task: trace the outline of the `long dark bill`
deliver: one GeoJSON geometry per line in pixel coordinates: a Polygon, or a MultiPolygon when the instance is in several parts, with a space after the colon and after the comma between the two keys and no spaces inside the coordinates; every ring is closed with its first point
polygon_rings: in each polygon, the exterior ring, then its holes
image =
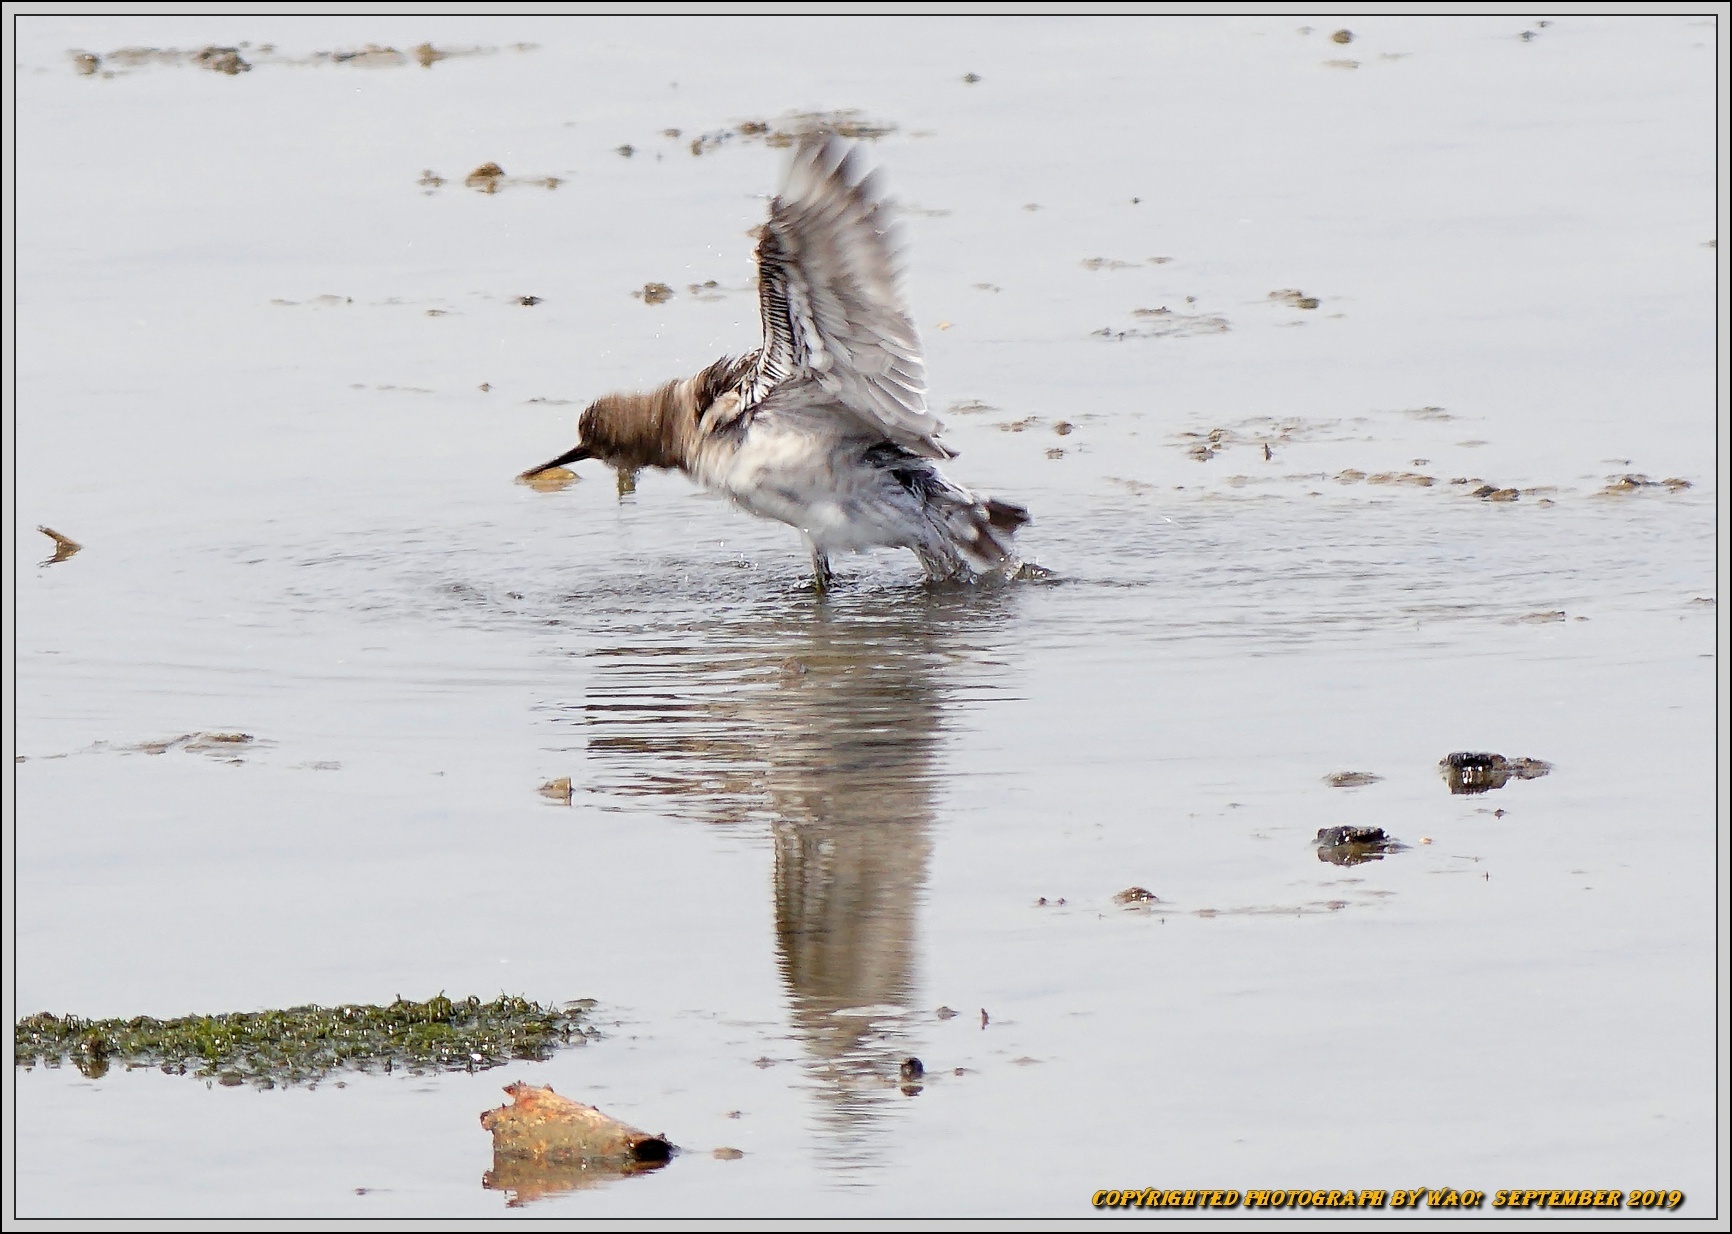
{"type": "Polygon", "coordinates": [[[586,447],[580,444],[560,456],[520,473],[518,479],[527,479],[551,469],[571,462],[580,461],[593,457],[586,447]]]}

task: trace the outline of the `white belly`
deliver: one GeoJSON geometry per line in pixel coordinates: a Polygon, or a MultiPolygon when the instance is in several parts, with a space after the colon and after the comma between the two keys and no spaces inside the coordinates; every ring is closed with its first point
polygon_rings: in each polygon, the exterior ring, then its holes
{"type": "Polygon", "coordinates": [[[923,538],[919,511],[911,498],[884,470],[862,461],[859,450],[798,433],[759,431],[749,431],[737,448],[712,454],[696,470],[696,478],[707,487],[724,493],[750,512],[800,529],[819,547],[830,550],[857,550],[880,546],[913,546],[923,538]]]}

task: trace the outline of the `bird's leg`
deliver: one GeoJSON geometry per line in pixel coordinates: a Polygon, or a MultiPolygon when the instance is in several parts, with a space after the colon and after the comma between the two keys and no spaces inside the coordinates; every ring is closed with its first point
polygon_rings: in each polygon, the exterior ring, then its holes
{"type": "Polygon", "coordinates": [[[821,595],[829,591],[833,580],[833,575],[826,551],[808,539],[813,567],[815,590],[821,595]]]}

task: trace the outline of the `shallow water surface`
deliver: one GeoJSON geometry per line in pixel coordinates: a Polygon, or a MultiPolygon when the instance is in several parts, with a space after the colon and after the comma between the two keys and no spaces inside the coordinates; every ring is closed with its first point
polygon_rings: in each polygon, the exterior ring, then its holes
{"type": "Polygon", "coordinates": [[[1686,1216],[1715,1217],[1715,572],[1713,28],[1700,20],[1356,20],[1349,45],[1286,18],[1084,21],[787,22],[25,18],[19,57],[15,1012],[165,1016],[448,994],[598,1000],[599,1041],[498,1070],[257,1091],[148,1072],[15,1071],[18,1217],[1084,1215],[1099,1188],[1676,1187],[1686,1216]],[[839,559],[836,591],[815,598],[797,536],[657,474],[626,495],[592,463],[564,490],[535,492],[510,477],[565,447],[582,403],[755,345],[750,238],[783,157],[749,122],[851,108],[908,212],[909,290],[958,479],[1032,508],[1018,543],[1050,580],[928,588],[905,552],[839,559]],[[515,1078],[552,1086],[682,1146],[664,1170],[502,1182],[477,1118],[515,1078]],[[1437,763],[1458,750],[1546,760],[1550,774],[1453,795],[1437,763]],[[1406,847],[1338,865],[1313,840],[1333,825],[1379,827],[1406,847]],[[112,52],[237,44],[250,72],[112,52]],[[781,69],[748,76],[714,46],[749,36],[781,69]],[[57,562],[42,523],[83,546],[57,562]],[[464,185],[489,160],[510,180],[464,185]]]}

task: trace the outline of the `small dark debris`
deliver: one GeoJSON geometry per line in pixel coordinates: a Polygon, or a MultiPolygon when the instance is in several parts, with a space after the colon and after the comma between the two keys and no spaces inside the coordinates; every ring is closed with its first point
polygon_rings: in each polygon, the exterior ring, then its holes
{"type": "Polygon", "coordinates": [[[1339,826],[1320,829],[1315,840],[1319,860],[1332,864],[1348,866],[1381,859],[1385,854],[1404,850],[1407,846],[1387,835],[1382,828],[1368,827],[1339,826]]]}
{"type": "Polygon", "coordinates": [[[46,565],[58,563],[66,560],[80,551],[83,546],[75,541],[46,526],[38,525],[37,530],[51,539],[54,543],[55,547],[52,555],[40,564],[46,565]]]}
{"type": "Polygon", "coordinates": [[[1545,776],[1552,768],[1550,764],[1538,759],[1524,758],[1509,759],[1496,753],[1456,752],[1447,756],[1438,763],[1453,795],[1474,795],[1501,788],[1513,779],[1531,780],[1545,776]]]}
{"type": "Polygon", "coordinates": [[[194,58],[197,63],[210,70],[232,76],[251,71],[252,65],[243,60],[239,54],[238,49],[208,46],[195,53],[194,58]]]}

